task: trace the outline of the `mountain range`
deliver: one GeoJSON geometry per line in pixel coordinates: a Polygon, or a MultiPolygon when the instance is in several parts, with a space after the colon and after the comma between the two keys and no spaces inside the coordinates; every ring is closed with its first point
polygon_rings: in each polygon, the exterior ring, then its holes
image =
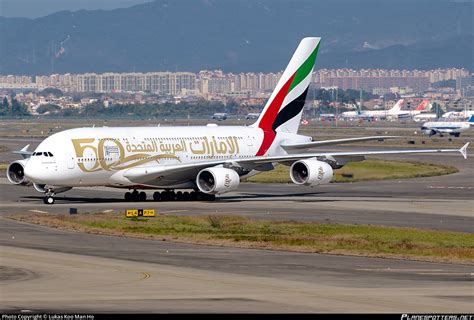
{"type": "Polygon", "coordinates": [[[425,69],[461,67],[474,71],[472,2],[458,2],[435,0],[394,1],[390,0],[369,1],[261,0],[158,0],[122,9],[62,11],[36,19],[0,17],[0,74],[34,74],[104,72],[189,71],[221,69],[227,72],[274,72],[284,69],[300,39],[306,36],[322,36],[321,48],[316,67],[321,68],[356,68],[425,69]]]}

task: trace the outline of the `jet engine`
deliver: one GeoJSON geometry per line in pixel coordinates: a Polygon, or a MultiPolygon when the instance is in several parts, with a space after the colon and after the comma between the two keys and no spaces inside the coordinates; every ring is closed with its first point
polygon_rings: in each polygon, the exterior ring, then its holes
{"type": "Polygon", "coordinates": [[[6,172],[7,178],[10,182],[11,183],[17,185],[29,185],[32,183],[25,177],[24,170],[26,160],[18,160],[9,164],[9,165],[6,172]]]}
{"type": "Polygon", "coordinates": [[[318,186],[316,185],[326,184],[330,182],[333,176],[333,170],[331,166],[325,162],[319,161],[315,159],[307,159],[305,160],[300,160],[293,163],[290,169],[290,175],[292,182],[299,185],[318,186]]]}
{"type": "Polygon", "coordinates": [[[220,194],[224,193],[229,192],[238,188],[240,182],[240,178],[237,172],[231,169],[216,167],[203,169],[199,172],[196,179],[196,183],[200,191],[207,194],[220,194]]]}

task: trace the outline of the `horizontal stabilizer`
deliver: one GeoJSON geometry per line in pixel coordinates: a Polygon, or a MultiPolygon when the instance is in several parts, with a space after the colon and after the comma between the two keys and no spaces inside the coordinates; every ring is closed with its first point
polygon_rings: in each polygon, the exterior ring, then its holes
{"type": "Polygon", "coordinates": [[[301,143],[282,143],[281,146],[286,150],[295,150],[306,149],[323,146],[336,145],[340,144],[353,143],[367,141],[375,141],[373,140],[382,141],[385,139],[390,139],[401,138],[398,136],[370,136],[366,137],[351,138],[341,139],[327,140],[321,141],[317,141],[301,143]]]}

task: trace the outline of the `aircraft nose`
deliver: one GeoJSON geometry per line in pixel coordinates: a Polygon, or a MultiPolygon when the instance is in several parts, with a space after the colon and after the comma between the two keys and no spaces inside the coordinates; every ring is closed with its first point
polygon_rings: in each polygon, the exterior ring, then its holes
{"type": "Polygon", "coordinates": [[[30,181],[35,182],[39,182],[40,179],[41,181],[40,172],[34,162],[30,159],[31,160],[27,161],[24,167],[24,174],[26,178],[30,181]]]}
{"type": "Polygon", "coordinates": [[[31,160],[30,160],[28,161],[27,161],[24,167],[24,174],[27,179],[31,181],[35,180],[34,179],[34,171],[32,167],[31,160]]]}

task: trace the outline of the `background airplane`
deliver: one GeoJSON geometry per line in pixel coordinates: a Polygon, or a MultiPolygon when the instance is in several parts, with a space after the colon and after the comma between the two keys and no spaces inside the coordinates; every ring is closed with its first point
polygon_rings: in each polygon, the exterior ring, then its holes
{"type": "Polygon", "coordinates": [[[404,103],[404,99],[399,99],[391,109],[387,110],[366,110],[348,111],[341,113],[341,117],[346,118],[355,118],[364,120],[368,120],[385,119],[391,116],[396,116],[400,112],[401,108],[404,103]]]}
{"type": "Polygon", "coordinates": [[[464,110],[466,111],[451,111],[444,113],[441,117],[441,118],[449,120],[465,120],[469,119],[474,115],[474,111],[470,111],[464,110]]]}
{"type": "Polygon", "coordinates": [[[258,119],[258,118],[260,114],[258,113],[249,113],[246,115],[246,119],[248,120],[251,119],[258,119]]]}
{"type": "Polygon", "coordinates": [[[212,119],[217,120],[226,120],[228,117],[227,113],[214,113],[212,117],[212,119]]]}
{"type": "Polygon", "coordinates": [[[423,99],[420,103],[414,110],[401,110],[397,112],[394,112],[393,116],[397,116],[399,119],[410,118],[414,118],[414,116],[419,115],[430,110],[431,110],[431,105],[428,99],[423,99]]]}
{"type": "Polygon", "coordinates": [[[462,132],[468,130],[474,125],[474,116],[473,114],[468,122],[454,121],[443,121],[427,122],[423,124],[422,128],[421,128],[423,132],[431,137],[431,136],[439,134],[442,138],[444,134],[454,135],[452,136],[459,137],[462,132]]]}

